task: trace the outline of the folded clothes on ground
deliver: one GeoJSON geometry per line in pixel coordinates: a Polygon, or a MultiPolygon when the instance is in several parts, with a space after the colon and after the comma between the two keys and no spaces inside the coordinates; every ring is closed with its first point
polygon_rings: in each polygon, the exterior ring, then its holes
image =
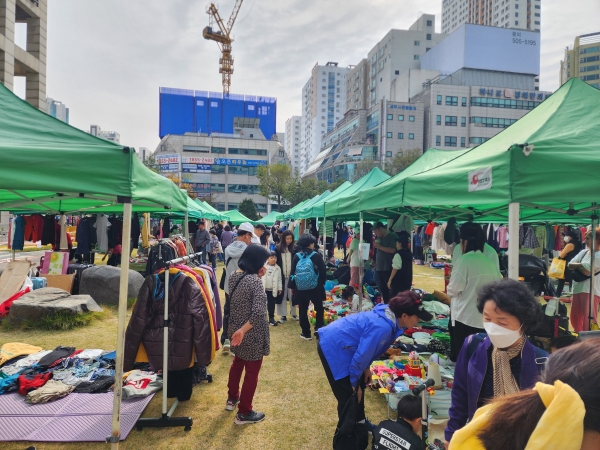
{"type": "Polygon", "coordinates": [[[45,385],[52,376],[52,372],[38,373],[28,369],[27,373],[21,374],[18,379],[19,385],[19,392],[21,395],[25,395],[29,392],[37,389],[45,385]]]}
{"type": "Polygon", "coordinates": [[[24,370],[26,368],[31,366],[36,363],[44,356],[51,352],[48,350],[44,350],[24,357],[20,359],[16,362],[12,364],[3,367],[0,372],[4,373],[7,376],[17,374],[24,370]]]}
{"type": "Polygon", "coordinates": [[[155,373],[138,371],[139,370],[133,370],[127,377],[123,385],[122,395],[123,399],[128,399],[140,397],[145,397],[161,389],[163,385],[163,379],[155,373]]]}
{"type": "Polygon", "coordinates": [[[28,403],[35,404],[46,403],[66,396],[72,392],[75,388],[75,386],[69,386],[61,382],[49,380],[45,385],[27,394],[25,400],[28,403]]]}
{"type": "Polygon", "coordinates": [[[75,388],[74,392],[79,393],[100,393],[107,392],[111,387],[114,384],[115,378],[114,376],[101,376],[90,382],[82,382],[78,384],[75,388]]]}
{"type": "Polygon", "coordinates": [[[28,344],[18,343],[7,343],[2,345],[0,349],[0,366],[11,360],[16,358],[20,356],[24,356],[28,355],[42,351],[42,347],[33,346],[28,344]]]}
{"type": "MultiPolygon", "coordinates": [[[[59,346],[48,354],[41,358],[39,362],[39,366],[47,368],[51,366],[58,361],[73,354],[77,350],[73,347],[65,347],[59,346]]],[[[38,351],[42,350],[40,348],[38,351]]]]}

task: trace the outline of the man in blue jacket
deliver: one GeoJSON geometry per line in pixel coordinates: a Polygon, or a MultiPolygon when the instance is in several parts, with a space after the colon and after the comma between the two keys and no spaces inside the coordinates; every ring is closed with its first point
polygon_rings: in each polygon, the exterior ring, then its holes
{"type": "Polygon", "coordinates": [[[380,304],[372,311],[353,314],[338,320],[325,327],[319,329],[320,340],[318,346],[318,353],[334,395],[338,402],[338,415],[341,419],[342,410],[351,396],[356,390],[359,403],[359,415],[356,422],[365,422],[363,390],[371,381],[370,364],[385,352],[389,347],[405,330],[416,326],[419,321],[429,321],[433,318],[431,314],[424,310],[419,297],[409,290],[400,293],[387,304],[380,304]]]}

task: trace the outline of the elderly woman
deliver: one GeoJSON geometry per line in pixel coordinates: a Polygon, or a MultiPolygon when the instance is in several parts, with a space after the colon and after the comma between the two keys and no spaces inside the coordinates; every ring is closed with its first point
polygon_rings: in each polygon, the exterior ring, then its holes
{"type": "Polygon", "coordinates": [[[270,349],[270,343],[269,324],[267,320],[267,297],[260,278],[265,274],[266,270],[264,266],[270,252],[260,245],[251,244],[243,252],[238,263],[239,269],[229,277],[229,287],[230,309],[228,336],[231,340],[232,351],[235,356],[230,369],[228,385],[228,397],[225,410],[232,411],[238,406],[238,412],[234,422],[239,425],[261,422],[266,414],[252,410],[252,401],[257,386],[258,376],[262,363],[263,357],[269,355],[270,349]],[[241,393],[239,387],[242,373],[245,369],[245,375],[241,393]]]}
{"type": "Polygon", "coordinates": [[[482,333],[469,336],[462,346],[455,369],[455,377],[449,414],[450,418],[445,433],[446,441],[450,441],[454,433],[471,420],[477,409],[492,399],[511,394],[533,387],[542,369],[547,353],[530,343],[526,337],[526,333],[535,327],[541,319],[542,315],[539,303],[525,284],[511,279],[504,279],[482,286],[477,299],[477,309],[483,316],[483,325],[487,335],[482,333]]]}

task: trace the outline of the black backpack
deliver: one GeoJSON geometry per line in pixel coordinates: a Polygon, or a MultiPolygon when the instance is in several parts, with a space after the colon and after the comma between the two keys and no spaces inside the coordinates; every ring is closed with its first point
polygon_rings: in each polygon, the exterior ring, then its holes
{"type": "Polygon", "coordinates": [[[368,431],[364,423],[357,423],[358,411],[359,405],[356,391],[349,399],[343,409],[333,440],[333,450],[365,450],[368,445],[368,431]]]}

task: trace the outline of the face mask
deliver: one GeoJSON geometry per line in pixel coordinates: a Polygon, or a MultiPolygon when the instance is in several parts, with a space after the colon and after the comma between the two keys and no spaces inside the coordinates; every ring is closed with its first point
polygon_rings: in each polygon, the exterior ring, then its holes
{"type": "Polygon", "coordinates": [[[570,237],[566,236],[564,238],[564,242],[567,243],[570,241],[570,237]]]}
{"type": "Polygon", "coordinates": [[[500,326],[492,322],[484,322],[484,327],[493,345],[497,348],[501,349],[509,347],[513,344],[520,339],[520,328],[517,330],[510,330],[506,328],[500,326]]]}

